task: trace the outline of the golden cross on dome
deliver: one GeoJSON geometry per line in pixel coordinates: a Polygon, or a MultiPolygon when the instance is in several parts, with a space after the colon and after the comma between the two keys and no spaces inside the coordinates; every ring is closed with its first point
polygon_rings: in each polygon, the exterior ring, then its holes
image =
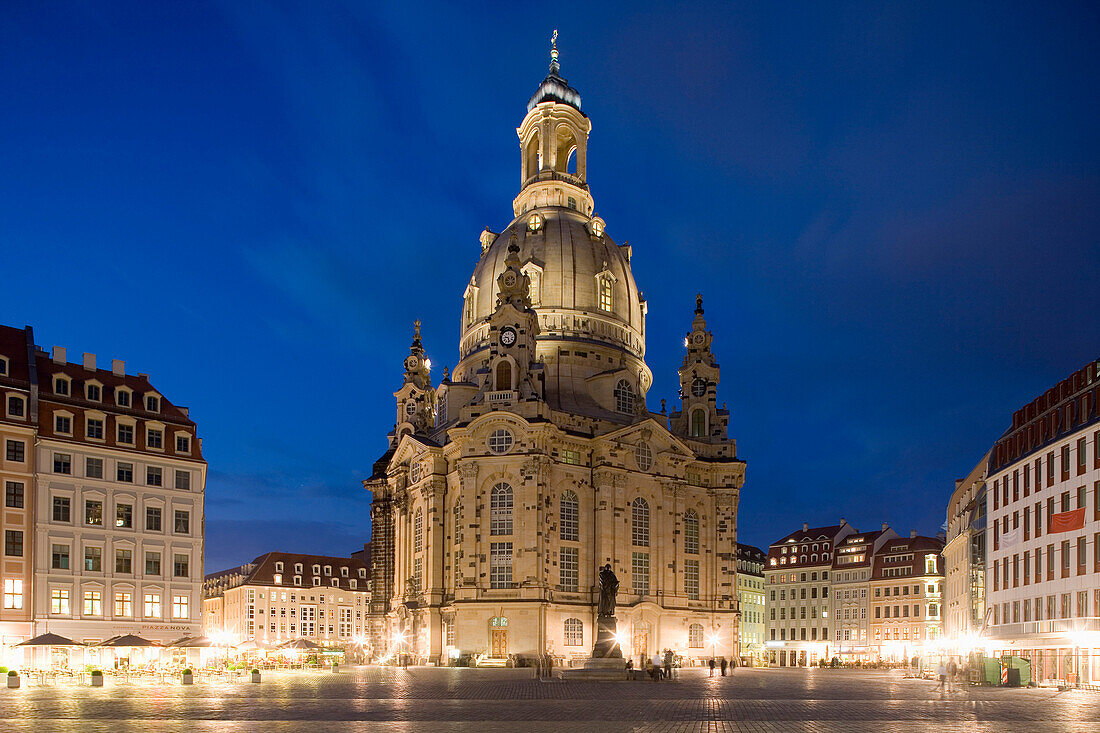
{"type": "Polygon", "coordinates": [[[558,31],[556,28],[553,32],[551,39],[552,50],[556,50],[556,42],[558,35],[558,31]]]}

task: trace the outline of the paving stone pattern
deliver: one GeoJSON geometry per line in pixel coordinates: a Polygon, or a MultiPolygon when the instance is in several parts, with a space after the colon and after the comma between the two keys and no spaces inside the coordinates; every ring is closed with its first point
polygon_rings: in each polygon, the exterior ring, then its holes
{"type": "Polygon", "coordinates": [[[414,668],[407,670],[368,667],[347,669],[339,674],[317,672],[267,673],[262,684],[198,681],[194,686],[138,684],[93,687],[31,687],[18,690],[0,689],[0,730],[29,732],[232,731],[254,732],[463,731],[493,733],[500,731],[727,731],[769,733],[777,731],[846,731],[875,733],[933,731],[938,733],[1100,731],[1100,694],[1076,691],[970,688],[954,693],[939,692],[933,682],[902,679],[900,673],[845,670],[738,669],[732,676],[711,678],[702,670],[686,670],[672,682],[599,682],[522,680],[485,670],[414,668]]]}

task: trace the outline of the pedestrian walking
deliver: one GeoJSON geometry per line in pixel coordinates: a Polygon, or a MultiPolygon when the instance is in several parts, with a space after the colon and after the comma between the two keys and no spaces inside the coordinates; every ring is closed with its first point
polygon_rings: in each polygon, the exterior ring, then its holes
{"type": "Polygon", "coordinates": [[[728,663],[726,658],[723,656],[720,661],[721,671],[722,676],[726,676],[728,663]]]}
{"type": "Polygon", "coordinates": [[[955,682],[958,671],[958,667],[954,659],[952,657],[947,666],[947,674],[948,692],[954,692],[955,682]]]}
{"type": "Polygon", "coordinates": [[[937,673],[939,677],[939,684],[937,689],[946,690],[947,668],[945,664],[941,659],[937,666],[937,673]]]}
{"type": "Polygon", "coordinates": [[[713,677],[714,675],[716,663],[713,657],[709,661],[709,676],[713,677]]]}
{"type": "Polygon", "coordinates": [[[666,679],[672,679],[673,659],[673,654],[670,649],[666,649],[664,655],[664,667],[666,679]]]}

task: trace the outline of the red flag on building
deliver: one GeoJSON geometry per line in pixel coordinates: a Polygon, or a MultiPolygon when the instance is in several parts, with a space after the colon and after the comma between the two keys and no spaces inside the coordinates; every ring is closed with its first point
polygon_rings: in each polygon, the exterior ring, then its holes
{"type": "Polygon", "coordinates": [[[1048,532],[1053,533],[1064,532],[1083,529],[1085,517],[1085,508],[1082,507],[1075,510],[1064,512],[1054,514],[1049,524],[1048,532]]]}

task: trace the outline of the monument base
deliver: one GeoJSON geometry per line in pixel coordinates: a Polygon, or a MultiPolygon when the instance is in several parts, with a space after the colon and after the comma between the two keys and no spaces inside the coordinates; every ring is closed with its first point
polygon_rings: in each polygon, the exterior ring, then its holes
{"type": "Polygon", "coordinates": [[[625,680],[629,677],[619,644],[615,637],[617,626],[614,617],[598,619],[597,636],[590,659],[584,661],[582,668],[563,669],[561,675],[563,679],[590,680],[625,680]]]}
{"type": "Polygon", "coordinates": [[[622,659],[622,652],[616,637],[617,623],[615,617],[598,619],[597,635],[592,654],[592,659],[622,659]]]}

